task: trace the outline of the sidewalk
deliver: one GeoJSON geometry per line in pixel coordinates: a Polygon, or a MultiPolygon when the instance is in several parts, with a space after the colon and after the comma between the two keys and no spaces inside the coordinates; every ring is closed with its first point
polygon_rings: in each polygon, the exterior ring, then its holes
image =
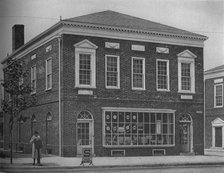
{"type": "MultiPolygon", "coordinates": [[[[206,155],[202,156],[158,156],[136,157],[94,157],[93,162],[94,166],[89,166],[89,164],[85,162],[85,167],[94,167],[98,168],[101,167],[106,168],[106,167],[110,168],[115,167],[148,167],[169,166],[173,166],[196,165],[224,165],[224,156],[217,156],[206,155]]],[[[32,168],[36,167],[41,168],[68,168],[81,168],[84,166],[80,166],[81,158],[71,157],[48,156],[43,157],[41,161],[43,166],[33,166],[31,157],[27,157],[20,158],[13,158],[13,165],[10,165],[10,158],[0,158],[0,164],[2,169],[9,168],[15,169],[18,168],[32,168]]]]}

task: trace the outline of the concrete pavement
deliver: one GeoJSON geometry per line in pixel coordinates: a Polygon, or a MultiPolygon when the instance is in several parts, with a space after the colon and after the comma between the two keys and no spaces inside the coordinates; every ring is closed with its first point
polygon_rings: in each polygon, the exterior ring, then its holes
{"type": "MultiPolygon", "coordinates": [[[[89,168],[93,169],[103,167],[101,168],[124,167],[148,167],[169,166],[173,166],[196,165],[224,165],[224,156],[204,155],[205,156],[198,155],[194,156],[158,156],[136,157],[94,157],[93,162],[94,166],[89,166],[89,164],[85,162],[85,168],[89,168]]],[[[73,157],[68,157],[48,156],[44,156],[41,160],[43,166],[32,166],[32,159],[27,154],[23,157],[18,157],[16,154],[16,158],[13,159],[13,165],[10,165],[10,158],[0,158],[0,165],[2,170],[7,169],[13,169],[24,168],[28,169],[39,168],[39,169],[44,168],[44,169],[49,168],[49,169],[54,168],[83,168],[83,166],[80,166],[81,158],[73,157]]]]}

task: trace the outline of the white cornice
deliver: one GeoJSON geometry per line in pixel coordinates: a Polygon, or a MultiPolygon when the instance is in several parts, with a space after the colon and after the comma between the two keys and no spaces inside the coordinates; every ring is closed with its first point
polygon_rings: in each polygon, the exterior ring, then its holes
{"type": "Polygon", "coordinates": [[[121,39],[135,41],[142,41],[146,42],[159,43],[177,45],[185,46],[200,47],[204,47],[204,41],[208,37],[200,36],[196,37],[160,32],[152,32],[141,30],[137,30],[125,28],[121,28],[109,26],[97,25],[81,23],[68,22],[64,21],[61,21],[56,24],[31,40],[9,56],[4,59],[1,63],[4,63],[6,59],[13,57],[14,58],[19,58],[24,56],[39,47],[53,39],[58,37],[62,34],[81,35],[91,36],[96,37],[108,38],[121,39]]]}
{"type": "Polygon", "coordinates": [[[215,78],[224,77],[224,71],[223,70],[221,71],[215,72],[211,73],[213,72],[207,73],[205,73],[204,76],[204,80],[211,79],[215,78]]]}

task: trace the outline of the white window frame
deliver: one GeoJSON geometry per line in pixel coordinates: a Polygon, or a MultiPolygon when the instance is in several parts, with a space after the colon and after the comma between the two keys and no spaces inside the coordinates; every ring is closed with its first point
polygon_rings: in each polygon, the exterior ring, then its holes
{"type": "Polygon", "coordinates": [[[33,65],[31,68],[31,84],[32,90],[31,94],[35,94],[36,93],[37,85],[37,76],[36,69],[36,65],[33,65]],[[35,86],[33,91],[33,84],[32,86],[33,81],[36,81],[34,82],[35,84],[34,83],[35,86]]]}
{"type": "Polygon", "coordinates": [[[186,58],[178,57],[178,92],[181,93],[190,93],[194,94],[195,92],[195,61],[194,59],[186,58]],[[190,68],[191,88],[190,90],[182,90],[182,79],[181,72],[182,68],[181,70],[181,65],[182,63],[186,63],[190,64],[190,68]]]}
{"type": "Polygon", "coordinates": [[[46,66],[45,70],[46,68],[45,72],[45,76],[46,82],[45,80],[46,90],[48,90],[52,89],[52,59],[51,57],[47,59],[45,63],[45,68],[46,66]],[[48,62],[49,61],[51,61],[51,70],[48,75],[48,62]],[[51,76],[50,79],[50,86],[48,89],[48,76],[49,74],[51,76]]]}
{"type": "Polygon", "coordinates": [[[159,59],[157,59],[156,62],[156,79],[157,91],[170,91],[170,81],[169,66],[169,60],[159,59]],[[167,89],[162,89],[158,88],[158,61],[161,61],[166,62],[167,66],[167,89]]]}
{"type": "Polygon", "coordinates": [[[120,89],[120,57],[116,55],[105,55],[105,87],[108,89],[120,89]],[[117,70],[118,68],[117,75],[117,86],[107,86],[107,57],[116,57],[117,59],[117,70]]]}
{"type": "Polygon", "coordinates": [[[218,108],[223,107],[223,84],[222,83],[220,84],[215,84],[214,87],[214,108],[218,108]],[[222,105],[218,106],[216,104],[216,95],[217,97],[216,92],[216,88],[217,86],[221,86],[222,90],[222,96],[221,94],[222,101],[222,105]]]}
{"type": "Polygon", "coordinates": [[[131,78],[132,90],[145,90],[145,58],[141,57],[132,57],[132,61],[131,66],[132,74],[131,78]],[[139,59],[143,61],[143,87],[139,88],[141,87],[134,87],[133,84],[133,78],[134,80],[133,75],[133,60],[135,59],[139,59]]]}
{"type": "MultiPolygon", "coordinates": [[[[103,138],[102,143],[103,147],[110,148],[118,148],[122,147],[129,148],[147,147],[174,147],[176,142],[175,143],[176,134],[175,130],[176,126],[175,117],[176,116],[175,113],[177,111],[170,109],[158,109],[140,108],[134,108],[116,107],[102,107],[102,128],[103,138]],[[151,113],[169,113],[173,114],[173,123],[169,123],[172,124],[173,124],[173,144],[158,145],[106,145],[105,142],[105,138],[106,134],[105,127],[106,122],[105,119],[105,112],[107,112],[108,111],[126,112],[141,112],[146,113],[144,112],[151,113]]],[[[156,131],[158,127],[156,126],[154,127],[156,128],[155,131],[156,131]]],[[[158,135],[160,134],[155,133],[158,135]]]]}
{"type": "Polygon", "coordinates": [[[98,47],[94,44],[87,40],[84,40],[74,45],[75,49],[75,87],[78,88],[96,88],[96,50],[98,47]],[[90,85],[86,85],[82,84],[79,83],[79,70],[80,54],[85,54],[90,55],[91,71],[91,78],[90,85]]]}

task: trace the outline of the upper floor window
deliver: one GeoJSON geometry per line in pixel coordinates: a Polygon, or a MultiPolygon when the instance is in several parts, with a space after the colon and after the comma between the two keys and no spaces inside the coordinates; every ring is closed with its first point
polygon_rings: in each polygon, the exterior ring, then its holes
{"type": "Polygon", "coordinates": [[[145,59],[143,58],[137,57],[133,57],[132,60],[132,89],[136,89],[145,90],[145,59]]]}
{"type": "Polygon", "coordinates": [[[223,84],[218,84],[214,86],[214,94],[215,92],[214,97],[214,107],[222,107],[223,105],[223,84]]]}
{"type": "Polygon", "coordinates": [[[46,90],[53,88],[52,87],[52,58],[48,58],[46,61],[46,90]]]}
{"type": "Polygon", "coordinates": [[[120,77],[119,60],[119,56],[111,55],[106,55],[106,61],[105,59],[106,65],[106,88],[119,88],[120,86],[120,77]]]}
{"type": "Polygon", "coordinates": [[[157,90],[164,91],[169,91],[169,61],[167,60],[157,60],[157,90]]]}
{"type": "Polygon", "coordinates": [[[197,56],[193,54],[193,53],[188,50],[186,50],[178,54],[178,92],[185,93],[195,93],[195,59],[197,56]]]}
{"type": "Polygon", "coordinates": [[[75,80],[75,87],[94,88],[96,87],[96,50],[98,47],[94,44],[87,40],[84,40],[74,45],[75,49],[75,75],[76,73],[75,80]]]}
{"type": "Polygon", "coordinates": [[[35,65],[31,67],[31,83],[32,93],[36,93],[36,65],[35,65]]]}

